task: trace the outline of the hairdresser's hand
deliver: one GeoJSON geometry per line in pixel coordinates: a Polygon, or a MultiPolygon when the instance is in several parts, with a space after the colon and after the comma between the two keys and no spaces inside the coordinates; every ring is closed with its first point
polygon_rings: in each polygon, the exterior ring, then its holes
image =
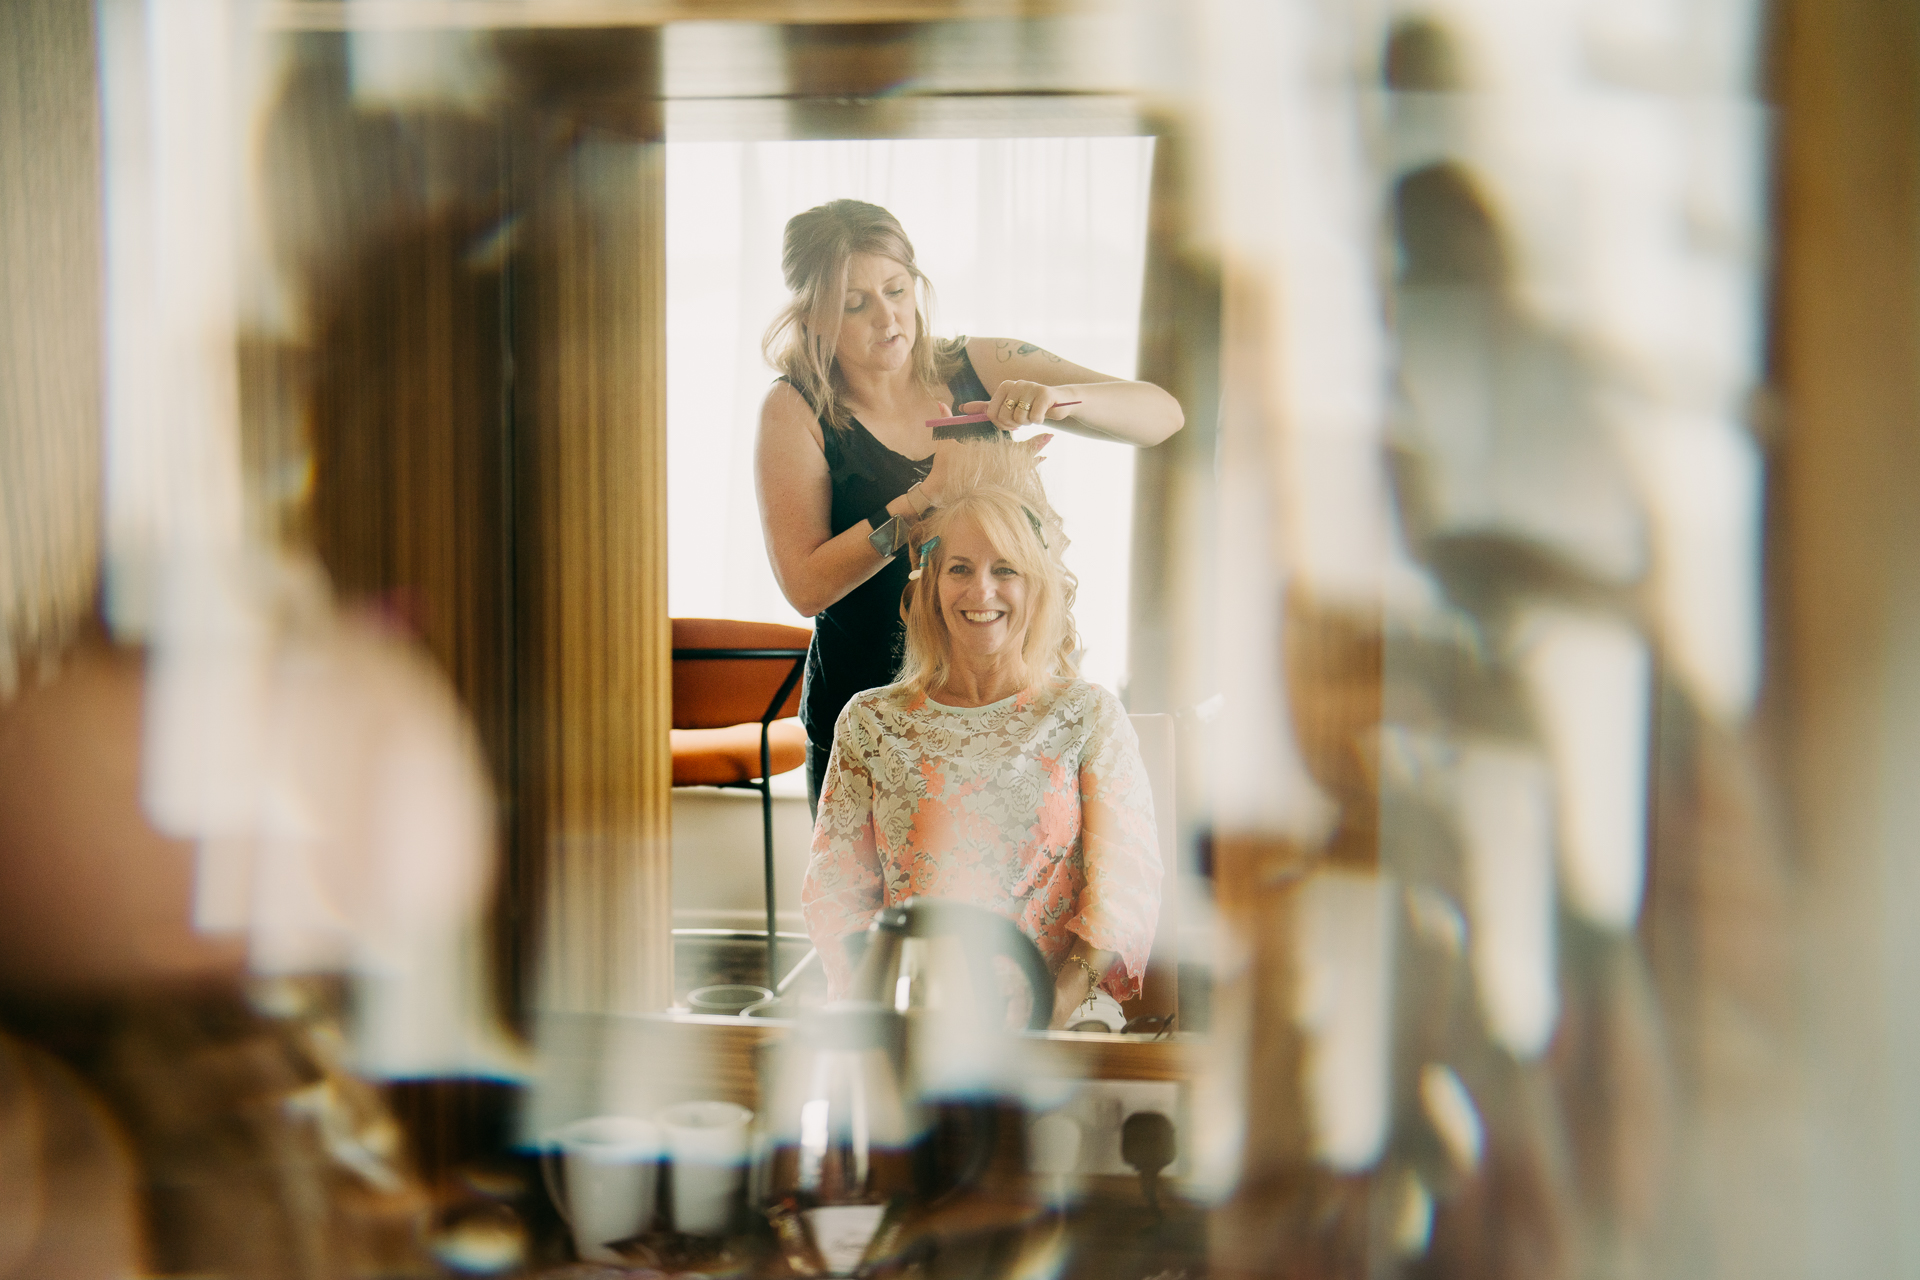
{"type": "Polygon", "coordinates": [[[1007,429],[1036,424],[1048,420],[1059,420],[1071,416],[1066,409],[1057,407],[1062,401],[1077,403],[1080,397],[1072,387],[1058,387],[1032,381],[1009,379],[1001,383],[990,401],[966,403],[960,407],[962,413],[987,412],[993,423],[1007,429]]]}
{"type": "Polygon", "coordinates": [[[933,443],[933,462],[928,474],[920,483],[919,488],[934,508],[945,504],[948,497],[946,490],[953,470],[955,451],[963,442],[951,440],[938,440],[933,443]]]}
{"type": "MultiPolygon", "coordinates": [[[[918,488],[935,507],[946,505],[950,497],[948,486],[954,473],[958,451],[969,447],[976,442],[963,440],[942,440],[934,442],[933,463],[928,474],[918,488]]],[[[1053,433],[1043,433],[1024,441],[1014,442],[1017,446],[1029,450],[1039,461],[1041,453],[1054,437],[1053,433]]],[[[983,410],[961,406],[964,412],[980,412],[983,410]]]]}

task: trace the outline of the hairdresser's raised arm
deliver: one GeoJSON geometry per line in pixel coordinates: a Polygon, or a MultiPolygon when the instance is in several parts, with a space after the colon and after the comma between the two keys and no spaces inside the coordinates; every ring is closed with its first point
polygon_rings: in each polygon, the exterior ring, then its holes
{"type": "Polygon", "coordinates": [[[1184,426],[1184,414],[1178,402],[1167,392],[1151,383],[1121,380],[1072,363],[1033,344],[1009,338],[977,337],[968,341],[968,355],[993,399],[987,402],[973,402],[956,407],[957,412],[989,412],[995,425],[1014,428],[1046,420],[1071,433],[1148,447],[1161,443],[1184,426]],[[1071,408],[1054,407],[1078,400],[1071,408]]]}

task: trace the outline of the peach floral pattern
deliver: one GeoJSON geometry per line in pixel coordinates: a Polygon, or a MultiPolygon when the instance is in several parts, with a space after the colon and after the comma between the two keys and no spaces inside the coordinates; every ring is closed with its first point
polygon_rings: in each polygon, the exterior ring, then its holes
{"type": "Polygon", "coordinates": [[[1137,995],[1157,921],[1162,873],[1150,792],[1136,736],[1117,698],[1082,679],[1062,679],[982,708],[951,708],[895,685],[867,691],[851,701],[840,715],[822,792],[801,900],[807,927],[825,965],[832,997],[844,995],[852,973],[842,939],[865,928],[877,910],[915,896],[935,896],[980,904],[1015,920],[1057,970],[1078,935],[1095,948],[1118,953],[1101,986],[1120,1000],[1137,995]]]}

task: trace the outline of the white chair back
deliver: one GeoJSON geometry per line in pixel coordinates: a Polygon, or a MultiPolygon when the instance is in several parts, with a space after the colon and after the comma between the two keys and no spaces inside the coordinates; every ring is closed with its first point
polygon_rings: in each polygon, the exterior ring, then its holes
{"type": "Polygon", "coordinates": [[[1141,1000],[1145,1012],[1172,1012],[1177,1010],[1178,930],[1182,914],[1179,901],[1180,878],[1177,871],[1177,832],[1175,802],[1175,718],[1167,714],[1138,714],[1129,716],[1138,740],[1152,795],[1163,874],[1160,915],[1150,959],[1148,983],[1141,1000]]]}

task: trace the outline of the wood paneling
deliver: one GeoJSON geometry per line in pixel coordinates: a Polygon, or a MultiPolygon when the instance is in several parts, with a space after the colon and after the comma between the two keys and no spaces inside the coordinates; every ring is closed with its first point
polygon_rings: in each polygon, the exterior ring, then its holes
{"type": "Polygon", "coordinates": [[[0,7],[0,266],[0,699],[13,693],[17,661],[43,655],[52,660],[92,609],[99,551],[102,406],[100,140],[92,6],[54,0],[21,0],[0,7]]]}
{"type": "Polygon", "coordinates": [[[1210,560],[1215,456],[1218,442],[1221,298],[1218,264],[1189,243],[1197,200],[1192,190],[1193,142],[1188,132],[1158,120],[1151,180],[1136,376],[1166,389],[1182,405],[1186,425],[1166,443],[1137,453],[1134,488],[1134,526],[1129,602],[1128,708],[1135,713],[1175,711],[1209,696],[1212,690],[1201,686],[1208,609],[1205,576],[1196,570],[1210,560]]]}
{"type": "Polygon", "coordinates": [[[310,522],[314,545],[344,599],[378,601],[421,640],[446,671],[479,729],[496,777],[508,767],[509,677],[503,637],[509,600],[502,556],[507,542],[500,403],[505,360],[500,341],[501,283],[498,270],[477,270],[464,261],[477,219],[446,213],[405,222],[370,240],[326,291],[313,347],[310,431],[315,463],[310,522]]]}
{"type": "MultiPolygon", "coordinates": [[[[300,305],[303,323],[275,333],[243,332],[239,357],[242,441],[251,527],[258,536],[312,549],[348,607],[373,607],[418,640],[448,677],[477,729],[504,816],[512,812],[515,769],[514,590],[508,558],[514,519],[505,398],[508,374],[504,255],[479,251],[505,216],[500,120],[423,111],[407,117],[354,104],[347,43],[336,35],[311,35],[288,41],[276,100],[263,107],[257,157],[264,236],[279,282],[300,305]]],[[[508,877],[502,877],[493,910],[498,926],[493,978],[503,1010],[519,1004],[517,914],[508,877]]]]}
{"type": "MultiPolygon", "coordinates": [[[[1791,0],[1778,6],[1774,51],[1780,126],[1776,205],[1778,275],[1773,340],[1776,379],[1785,409],[1770,509],[1770,697],[1792,832],[1798,978],[1799,1078],[1780,1078],[1768,1095],[1730,1075],[1777,1112],[1793,1106],[1801,1140],[1774,1143],[1790,1161],[1729,1160],[1741,1186],[1806,1208],[1791,1219],[1750,1211],[1728,1220],[1746,1227],[1756,1261],[1798,1254],[1831,1274],[1891,1273],[1909,1265],[1920,1243],[1910,1210],[1919,1182],[1910,1157],[1920,1112],[1909,1083],[1920,1061],[1920,1027],[1910,994],[1919,968],[1909,922],[1920,901],[1913,871],[1914,786],[1920,701],[1920,365],[1920,12],[1903,0],[1791,0]]],[[[1738,976],[1755,940],[1721,926],[1704,960],[1738,976]]]]}
{"type": "MultiPolygon", "coordinates": [[[[284,269],[312,298],[312,335],[305,351],[261,346],[250,359],[261,407],[298,382],[315,482],[308,510],[262,522],[309,534],[345,597],[377,600],[408,625],[449,673],[480,728],[500,794],[506,865],[496,935],[503,1004],[522,1017],[534,1006],[625,1012],[664,1007],[670,995],[669,662],[665,587],[664,168],[657,103],[657,33],[566,30],[503,35],[496,46],[517,91],[512,107],[476,117],[445,109],[379,111],[353,101],[348,51],[338,35],[301,36],[262,147],[274,244],[284,269]]],[[[269,412],[251,415],[256,476],[299,463],[269,412]]]]}
{"type": "Polygon", "coordinates": [[[354,0],[282,0],[261,6],[258,21],[268,29],[329,31],[387,28],[447,28],[451,29],[652,27],[668,22],[725,21],[793,24],[927,22],[1034,17],[1085,11],[1097,6],[1073,0],[354,0]]]}
{"type": "MultiPolygon", "coordinates": [[[[524,209],[514,269],[515,432],[517,439],[520,760],[516,899],[537,925],[535,1004],[544,1009],[626,1012],[665,1007],[671,995],[669,798],[670,644],[666,607],[664,241],[664,149],[659,140],[581,126],[556,149],[549,120],[530,121],[517,167],[539,185],[515,202],[524,209]]],[[[652,44],[650,32],[613,35],[652,44]]]]}

